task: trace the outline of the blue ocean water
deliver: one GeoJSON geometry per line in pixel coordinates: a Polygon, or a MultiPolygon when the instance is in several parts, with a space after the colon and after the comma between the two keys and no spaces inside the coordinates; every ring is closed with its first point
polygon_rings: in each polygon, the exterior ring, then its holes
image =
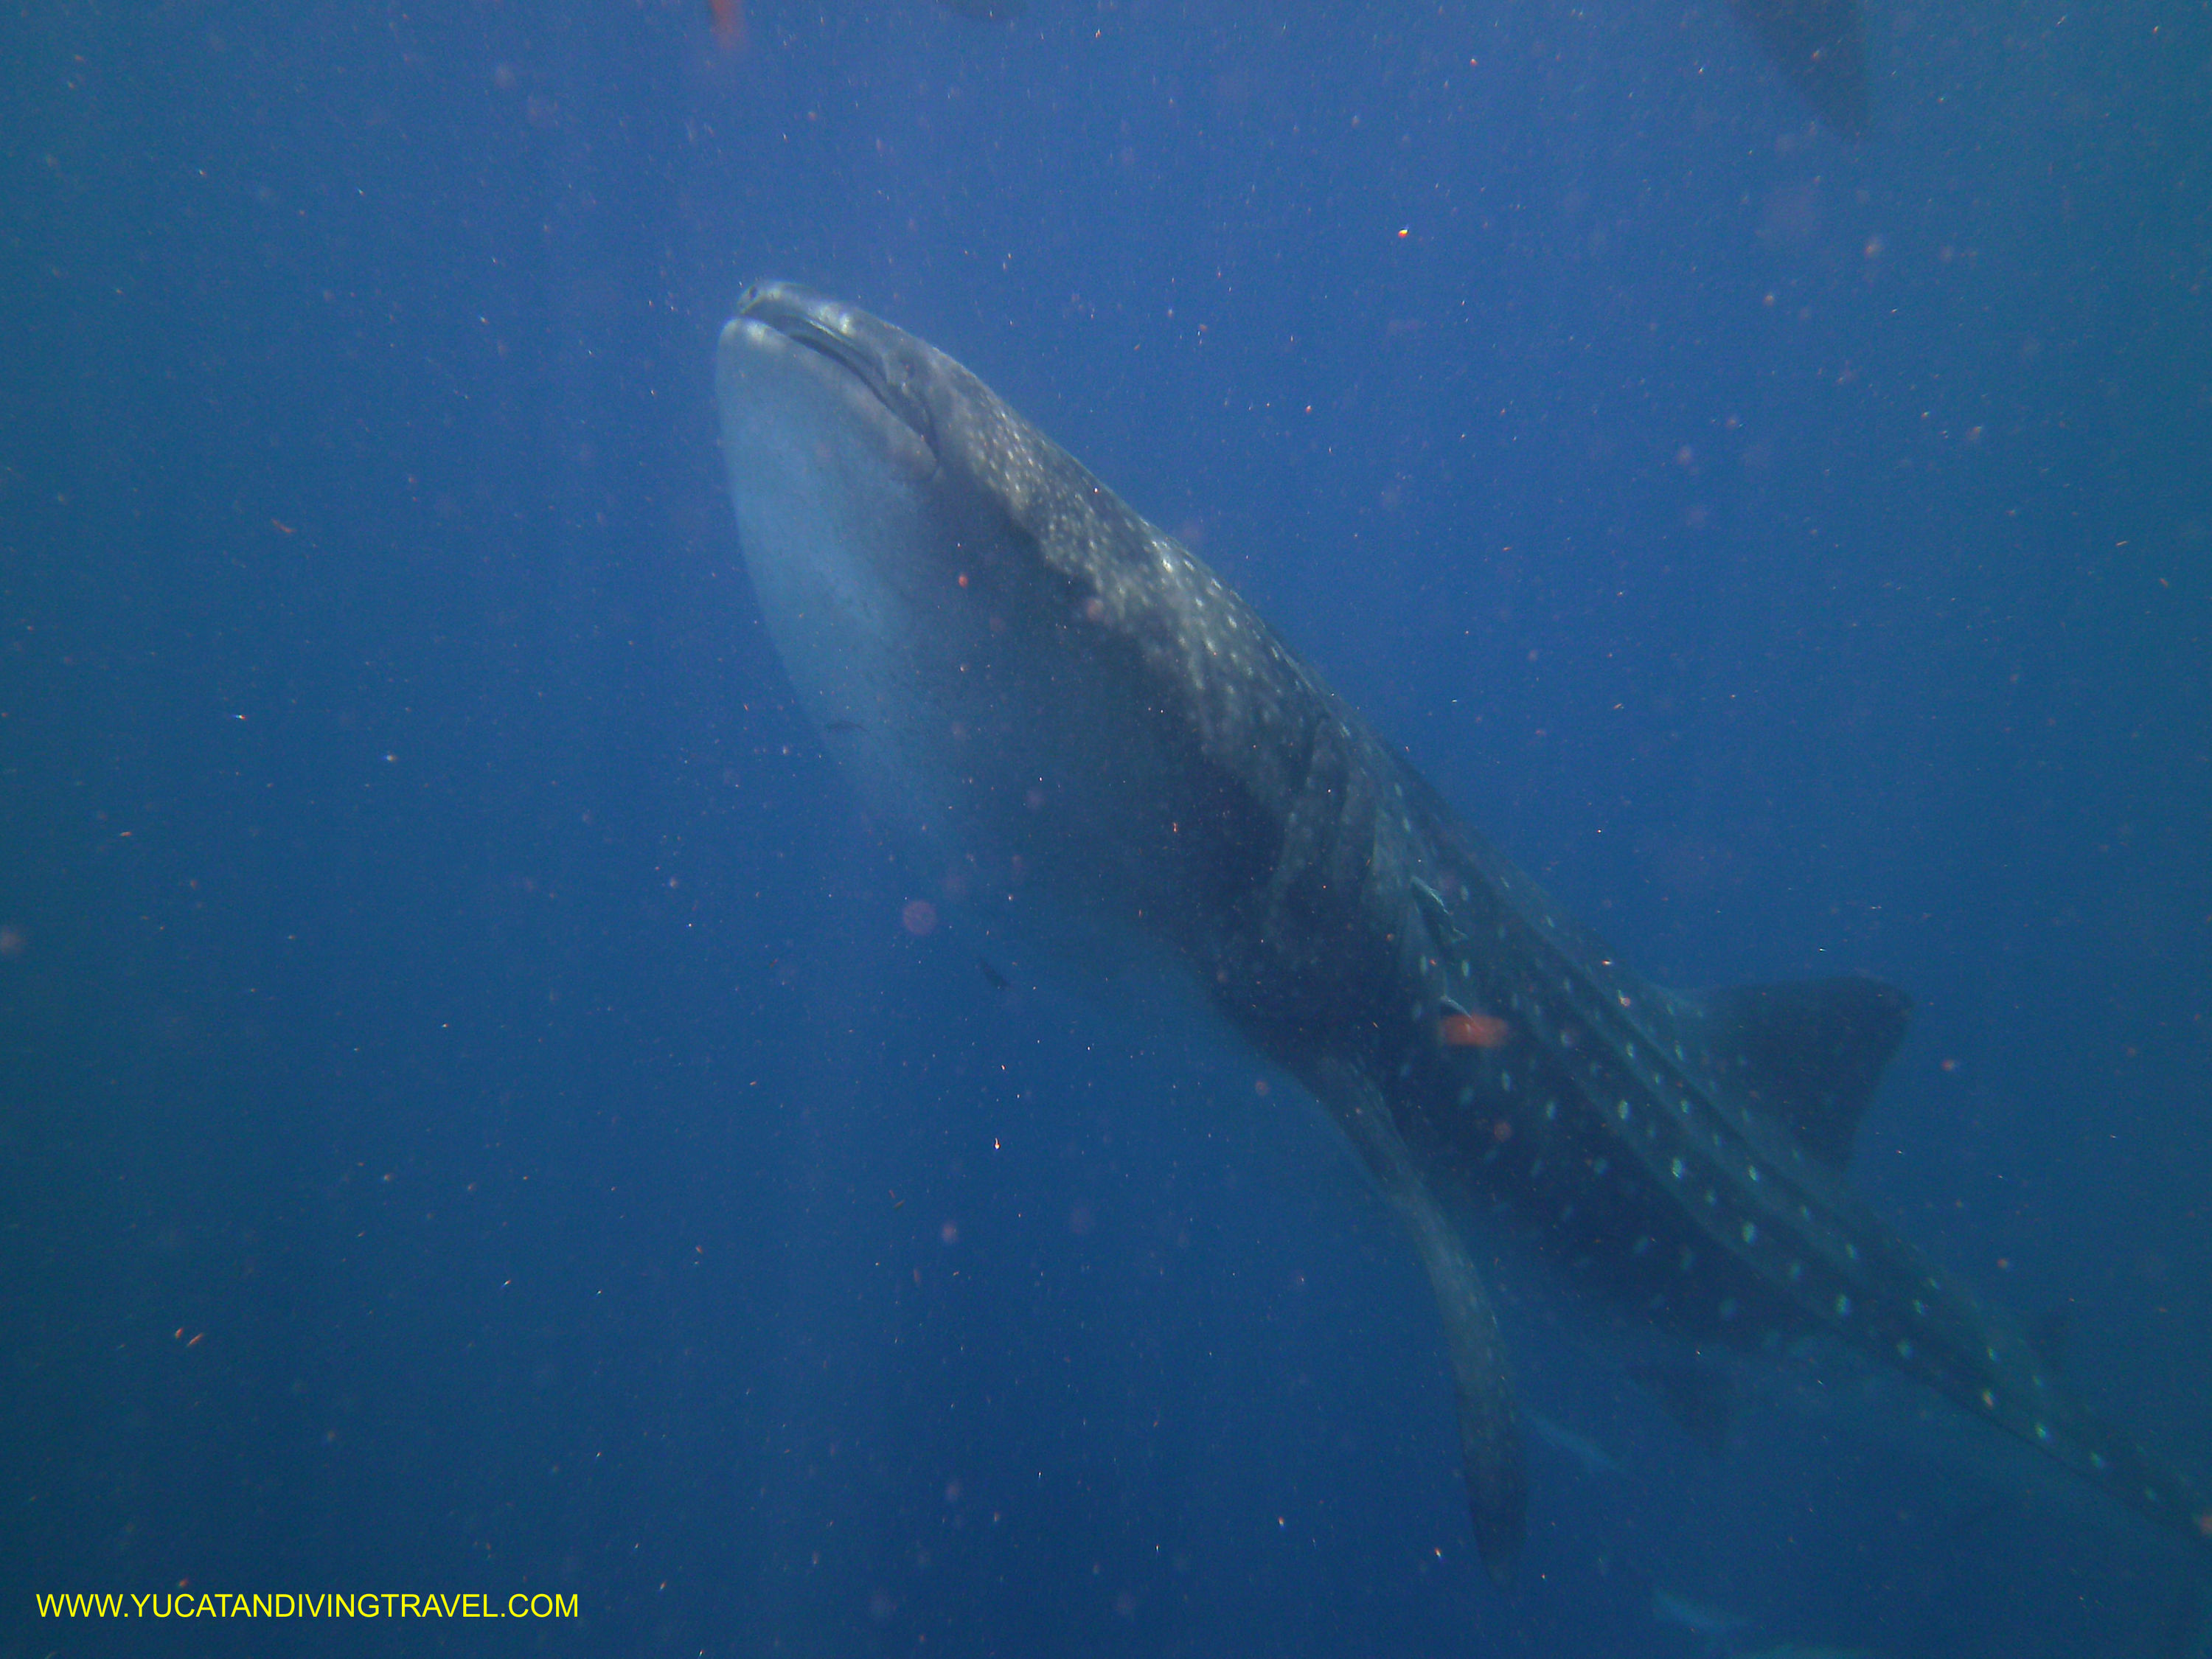
{"type": "Polygon", "coordinates": [[[1523,1402],[1547,1420],[1519,1586],[1500,1594],[1473,1558],[1435,1313],[1390,1217],[1296,1089],[1204,1030],[1133,1024],[1048,987],[995,988],[953,935],[902,927],[906,891],[796,712],[744,580],[716,451],[711,346],[745,283],[795,277],[864,304],[950,349],[1233,583],[1486,831],[1653,978],[1685,985],[1863,970],[1910,990],[1917,1023],[1860,1139],[1856,1179],[1887,1218],[2022,1317],[2066,1310],[2082,1390],[2212,1478],[2212,15],[2202,3],[1875,9],[1873,131],[1849,145],[1816,127],[1717,4],[1243,6],[1046,0],[995,26],[917,0],[748,0],[729,39],[706,5],[23,6],[0,33],[0,1652],[1738,1655],[1815,1644],[1900,1656],[2188,1653],[2205,1592],[2181,1549],[1894,1388],[1778,1372],[1716,1459],[1525,1304],[1506,1310],[1523,1402]],[[42,1619],[40,1592],[574,1594],[577,1618],[514,1623],[42,1619]]]}

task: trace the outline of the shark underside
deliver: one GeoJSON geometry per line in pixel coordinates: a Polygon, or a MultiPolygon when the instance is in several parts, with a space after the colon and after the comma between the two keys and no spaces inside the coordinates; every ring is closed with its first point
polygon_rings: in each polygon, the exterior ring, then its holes
{"type": "Polygon", "coordinates": [[[1844,1180],[1854,1130],[1909,1017],[1901,993],[1852,977],[1690,994],[1645,983],[1479,836],[1201,562],[1130,508],[951,357],[857,309],[775,283],[750,290],[721,337],[717,374],[726,456],[747,566],[794,687],[870,809],[927,876],[956,872],[981,927],[1073,941],[1072,957],[1164,959],[1255,1048],[1295,1075],[1338,1124],[1405,1224],[1434,1289],[1451,1362],[1470,1510],[1481,1557],[1503,1580],[1522,1541],[1528,1487],[1510,1367],[1478,1259],[1509,1237],[1616,1315],[1695,1343],[1753,1349],[1825,1332],[2011,1432],[2156,1522],[2204,1543],[2212,1512],[2182,1479],[2080,1402],[2025,1338],[1874,1214],[1844,1180]],[[1461,1221],[1487,1217],[1479,1252],[1461,1221]]]}

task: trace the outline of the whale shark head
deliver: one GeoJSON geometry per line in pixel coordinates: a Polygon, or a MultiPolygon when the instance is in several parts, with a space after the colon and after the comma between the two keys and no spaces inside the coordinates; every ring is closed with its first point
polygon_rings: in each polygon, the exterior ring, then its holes
{"type": "Polygon", "coordinates": [[[781,283],[750,289],[720,337],[716,370],[724,451],[744,556],[769,630],[805,711],[859,786],[868,806],[918,831],[945,813],[963,748],[985,711],[963,684],[989,641],[990,617],[966,600],[985,565],[1004,566],[1011,548],[990,503],[941,464],[931,398],[950,363],[928,345],[860,312],[781,283]]]}
{"type": "Polygon", "coordinates": [[[1159,934],[1212,892],[1250,881],[1249,862],[1273,845],[1212,749],[1204,686],[1189,671],[1193,658],[1233,669],[1224,646],[1269,642],[1264,626],[1181,546],[1152,527],[949,356],[866,313],[784,283],[751,289],[721,334],[716,369],[723,446],[743,550],[766,623],[802,704],[874,818],[921,876],[954,896],[1035,897],[1052,904],[1048,929],[1079,933],[1085,952],[1125,934],[1159,934]]]}

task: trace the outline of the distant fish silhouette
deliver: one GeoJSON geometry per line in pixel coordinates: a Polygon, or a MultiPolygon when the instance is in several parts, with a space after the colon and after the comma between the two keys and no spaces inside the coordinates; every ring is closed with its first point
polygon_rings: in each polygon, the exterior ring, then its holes
{"type": "Polygon", "coordinates": [[[1847,137],[1860,137],[1867,129],[1869,100],[1864,25],[1857,0],[1730,0],[1734,11],[1786,78],[1820,118],[1847,137]]]}
{"type": "Polygon", "coordinates": [[[981,22],[999,22],[1014,20],[1024,15],[1027,9],[1026,0],[939,0],[939,3],[947,9],[964,17],[981,22]]]}

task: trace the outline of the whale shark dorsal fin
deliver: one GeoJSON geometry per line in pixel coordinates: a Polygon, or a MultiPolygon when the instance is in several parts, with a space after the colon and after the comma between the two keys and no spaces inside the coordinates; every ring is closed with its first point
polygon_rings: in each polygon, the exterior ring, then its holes
{"type": "Polygon", "coordinates": [[[1839,1172],[1848,1165],[1857,1127],[1884,1068],[1905,1033],[1911,1002],[1902,992],[1872,978],[1853,976],[1727,988],[1676,998],[1677,1009],[1694,1018],[1715,1066],[1755,1108],[1787,1127],[1809,1152],[1839,1172]]]}

